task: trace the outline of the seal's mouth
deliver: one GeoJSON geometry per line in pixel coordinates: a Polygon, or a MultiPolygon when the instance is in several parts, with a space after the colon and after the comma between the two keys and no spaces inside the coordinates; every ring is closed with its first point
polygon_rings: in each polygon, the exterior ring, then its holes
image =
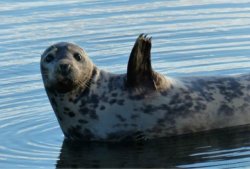
{"type": "Polygon", "coordinates": [[[57,77],[56,83],[54,88],[59,92],[64,93],[69,91],[73,89],[75,85],[73,79],[69,78],[71,77],[59,75],[57,77]]]}
{"type": "Polygon", "coordinates": [[[58,84],[61,85],[72,85],[73,83],[73,81],[71,79],[67,78],[63,78],[63,80],[58,81],[58,84]]]}

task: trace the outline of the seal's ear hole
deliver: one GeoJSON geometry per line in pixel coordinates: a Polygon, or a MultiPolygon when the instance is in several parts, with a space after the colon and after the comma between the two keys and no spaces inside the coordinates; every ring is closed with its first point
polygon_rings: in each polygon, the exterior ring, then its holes
{"type": "Polygon", "coordinates": [[[77,61],[81,61],[82,59],[82,55],[79,53],[74,53],[73,57],[74,55],[74,57],[77,61]]]}
{"type": "Polygon", "coordinates": [[[53,59],[54,61],[54,56],[52,54],[48,54],[45,59],[46,62],[48,63],[52,61],[53,59]]]}

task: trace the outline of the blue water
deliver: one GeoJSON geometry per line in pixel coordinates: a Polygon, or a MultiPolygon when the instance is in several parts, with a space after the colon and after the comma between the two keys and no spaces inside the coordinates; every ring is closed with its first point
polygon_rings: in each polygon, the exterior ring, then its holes
{"type": "Polygon", "coordinates": [[[0,5],[0,168],[74,168],[97,167],[142,167],[215,168],[245,168],[250,167],[250,126],[244,126],[218,131],[158,140],[139,145],[99,144],[95,143],[85,144],[73,144],[65,141],[44,90],[39,68],[40,56],[44,49],[55,42],[64,41],[77,43],[85,49],[90,57],[98,67],[116,73],[125,73],[129,54],[136,38],[141,33],[146,33],[153,37],[152,61],[154,69],[166,75],[172,76],[220,75],[250,73],[250,1],[246,0],[231,1],[227,0],[204,0],[200,1],[184,0],[149,0],[143,1],[121,0],[117,1],[81,0],[64,1],[54,0],[39,0],[35,1],[27,0],[1,0],[0,5]]]}

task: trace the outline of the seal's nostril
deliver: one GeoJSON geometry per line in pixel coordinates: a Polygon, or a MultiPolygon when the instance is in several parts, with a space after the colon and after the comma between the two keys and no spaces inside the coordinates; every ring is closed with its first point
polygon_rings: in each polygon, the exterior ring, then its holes
{"type": "Polygon", "coordinates": [[[71,65],[69,64],[60,64],[59,67],[60,71],[62,74],[66,74],[70,72],[71,68],[71,65]]]}

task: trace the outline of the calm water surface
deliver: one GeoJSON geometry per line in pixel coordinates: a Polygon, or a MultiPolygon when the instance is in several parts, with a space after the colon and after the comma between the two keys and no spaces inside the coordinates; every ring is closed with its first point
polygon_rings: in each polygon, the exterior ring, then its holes
{"type": "Polygon", "coordinates": [[[82,143],[72,143],[65,141],[44,90],[39,69],[40,55],[47,46],[60,41],[74,42],[85,48],[89,55],[98,67],[117,73],[122,73],[126,71],[127,60],[136,37],[141,33],[147,33],[153,36],[153,68],[166,75],[175,76],[216,75],[250,73],[250,1],[246,0],[233,1],[229,0],[151,0],[139,1],[125,0],[109,0],[105,1],[93,0],[72,0],[68,1],[50,0],[39,0],[35,1],[27,0],[1,0],[0,5],[0,158],[0,168],[71,168],[98,167],[146,167],[209,168],[245,168],[250,167],[250,126],[245,126],[217,131],[190,135],[152,141],[139,145],[120,144],[82,143]]]}

